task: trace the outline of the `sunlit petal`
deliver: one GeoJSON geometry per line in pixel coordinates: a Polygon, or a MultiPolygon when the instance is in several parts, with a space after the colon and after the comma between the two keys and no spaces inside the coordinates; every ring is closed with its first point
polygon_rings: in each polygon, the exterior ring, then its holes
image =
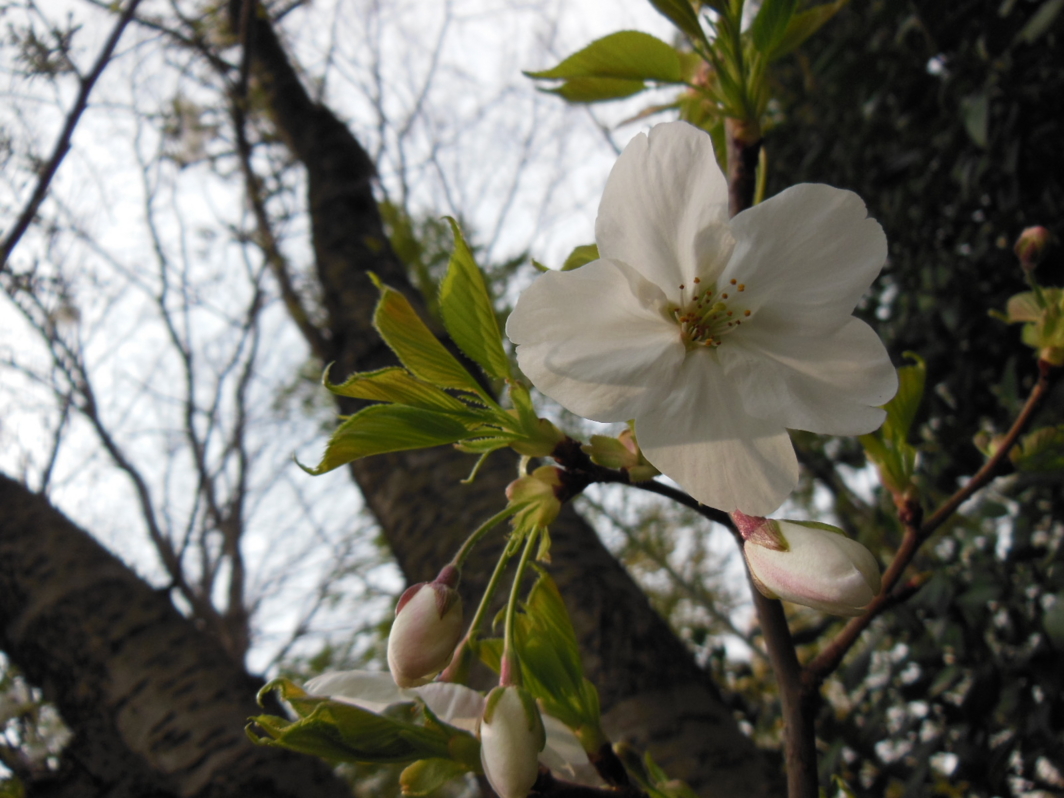
{"type": "Polygon", "coordinates": [[[684,122],[653,127],[648,136],[640,134],[629,143],[613,168],[605,188],[596,223],[596,237],[601,257],[623,260],[666,292],[671,300],[676,301],[680,284],[690,286],[694,276],[705,276],[714,266],[718,272],[725,264],[733,242],[728,228],[728,195],[726,181],[716,161],[711,139],[706,133],[684,122]]]}
{"type": "Polygon", "coordinates": [[[745,299],[755,314],[765,313],[765,320],[782,319],[801,324],[808,334],[839,327],[851,314],[858,300],[879,273],[887,256],[886,239],[878,222],[869,218],[863,201],[854,193],[821,184],[802,184],[790,188],[733,218],[730,228],[737,244],[723,276],[746,285],[745,299]]]}
{"type": "Polygon", "coordinates": [[[883,422],[885,414],[878,406],[886,403],[897,391],[897,376],[884,347],[875,333],[864,321],[851,317],[844,325],[828,335],[812,336],[782,334],[767,324],[748,325],[717,351],[727,376],[742,395],[746,411],[757,418],[777,420],[784,426],[823,434],[856,435],[872,431],[883,422]]]}
{"type": "Polygon", "coordinates": [[[517,346],[518,363],[524,372],[540,390],[576,414],[599,421],[623,421],[633,417],[671,387],[685,352],[675,325],[666,319],[664,293],[622,262],[599,259],[574,271],[544,273],[525,291],[507,323],[507,334],[517,346]]]}
{"type": "Polygon", "coordinates": [[[689,493],[704,504],[729,512],[736,509],[751,515],[766,515],[778,508],[797,483],[797,461],[788,434],[781,424],[749,416],[743,409],[742,398],[726,376],[712,351],[692,352],[681,368],[683,390],[668,395],[655,410],[637,418],[636,432],[645,457],[660,470],[675,480],[689,493]]]}

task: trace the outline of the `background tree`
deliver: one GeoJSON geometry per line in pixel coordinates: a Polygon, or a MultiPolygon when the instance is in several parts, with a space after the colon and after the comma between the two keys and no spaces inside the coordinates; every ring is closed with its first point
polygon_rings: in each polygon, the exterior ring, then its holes
{"type": "MultiPolygon", "coordinates": [[[[52,441],[20,465],[40,489],[77,486],[73,467],[105,456],[124,471],[162,569],[112,533],[114,541],[162,585],[194,624],[239,665],[274,584],[294,578],[284,532],[311,517],[336,566],[309,588],[302,629],[352,586],[364,597],[378,589],[349,575],[379,557],[349,533],[339,482],[313,488],[283,470],[294,441],[311,439],[329,412],[291,374],[336,359],[336,374],[382,365],[388,354],[367,324],[376,293],[364,278],[370,268],[417,300],[410,283],[431,284],[431,246],[419,255],[404,225],[419,214],[417,174],[447,172],[448,147],[419,148],[426,128],[462,137],[426,110],[444,34],[402,117],[396,117],[382,69],[389,47],[387,14],[373,5],[339,9],[330,28],[302,9],[231,7],[229,18],[179,6],[142,8],[124,62],[140,60],[139,88],[160,51],[176,69],[134,104],[133,136],[141,166],[143,237],[155,255],[150,271],[120,242],[101,238],[60,193],[44,206],[25,246],[0,279],[38,338],[8,349],[8,446],[40,417],[52,441]],[[322,101],[344,74],[345,44],[371,54],[363,111],[347,128],[322,101]],[[158,342],[129,381],[105,355],[122,337],[150,330],[158,342]],[[192,171],[209,180],[201,195],[232,198],[204,213],[178,189],[192,171]],[[285,507],[295,507],[270,544],[254,542],[246,530],[285,507]],[[273,34],[270,17],[284,30],[314,79],[302,78],[273,34]],[[281,554],[272,574],[246,559],[249,547],[281,554]],[[389,189],[383,227],[372,191],[374,168],[389,189]],[[310,418],[284,416],[306,398],[310,418]],[[102,323],[129,316],[125,330],[102,323]]],[[[962,4],[938,12],[898,1],[845,10],[794,59],[779,63],[779,124],[767,134],[771,192],[806,179],[855,189],[887,230],[892,261],[865,313],[879,324],[896,356],[916,350],[928,363],[928,393],[920,416],[922,495],[931,505],[983,461],[970,435],[1004,430],[1034,377],[1030,356],[1015,332],[985,315],[1023,287],[1010,244],[1022,226],[1042,222],[1061,235],[1060,130],[1059,3],[962,4]]],[[[1059,474],[1044,468],[1011,476],[924,549],[916,567],[932,577],[912,599],[880,618],[825,690],[820,726],[825,776],[838,773],[858,793],[1017,795],[1061,788],[1061,620],[1059,474]]],[[[735,729],[731,709],[763,747],[779,746],[778,718],[758,642],[703,585],[704,570],[682,568],[670,545],[705,539],[658,505],[622,505],[606,491],[591,508],[631,536],[623,554],[645,572],[653,599],[735,695],[727,704],[585,525],[571,514],[554,533],[557,574],[581,635],[589,675],[601,686],[613,733],[650,746],[661,765],[702,791],[769,793],[763,760],[735,729]],[[751,659],[730,660],[714,635],[731,627],[751,643],[751,659]]],[[[513,466],[499,461],[470,488],[455,488],[471,463],[443,449],[365,462],[352,469],[406,576],[413,581],[433,573],[467,532],[492,513],[513,466]]],[[[190,794],[169,769],[136,750],[115,755],[137,765],[101,773],[80,747],[88,735],[110,751],[130,749],[106,699],[71,696],[100,676],[77,671],[84,658],[57,655],[70,638],[9,634],[4,648],[53,697],[76,732],[60,773],[78,764],[100,787],[120,769],[166,793],[190,794]]],[[[888,498],[868,492],[856,443],[802,436],[805,485],[796,502],[821,515],[827,505],[842,526],[885,557],[897,546],[901,531],[888,498]]],[[[8,47],[20,69],[62,97],[78,61],[75,27],[28,3],[8,47]]],[[[7,124],[7,180],[17,178],[38,120],[23,104],[7,124]]],[[[25,491],[6,483],[3,519],[11,530],[29,531],[19,507],[40,508],[25,491]]],[[[450,212],[461,212],[474,193],[464,181],[443,179],[429,193],[450,212]]],[[[816,641],[831,625],[801,610],[792,617],[801,640],[816,641]]],[[[9,578],[4,610],[19,612],[18,596],[50,595],[56,580],[18,594],[9,578]]],[[[505,211],[484,227],[487,253],[500,252],[505,211]]],[[[230,674],[211,676],[218,695],[234,696],[248,684],[230,674]]],[[[1038,272],[1044,283],[1060,284],[1059,248],[1038,272]]],[[[539,143],[532,126],[515,137],[530,161],[539,143]]],[[[1041,424],[1059,424],[1059,394],[1046,403],[1041,424]]],[[[55,615],[72,629],[74,601],[60,602],[55,615]]],[[[26,570],[11,557],[0,570],[15,577],[26,570]]],[[[49,572],[62,583],[83,561],[49,572]]],[[[188,705],[171,698],[167,706],[180,720],[188,705]]],[[[458,24],[448,11],[439,30],[458,24]]]]}

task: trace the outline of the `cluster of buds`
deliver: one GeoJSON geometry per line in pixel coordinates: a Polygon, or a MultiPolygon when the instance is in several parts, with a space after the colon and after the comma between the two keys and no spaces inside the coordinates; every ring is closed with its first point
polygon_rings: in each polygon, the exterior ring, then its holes
{"type": "Polygon", "coordinates": [[[413,585],[402,594],[395,611],[396,615],[388,641],[387,656],[389,667],[396,684],[404,689],[425,684],[449,664],[463,631],[462,601],[456,589],[459,578],[459,571],[451,564],[442,569],[436,580],[413,585]]]}
{"type": "MultiPolygon", "coordinates": [[[[388,661],[394,683],[401,688],[412,688],[426,684],[450,664],[463,631],[462,601],[456,590],[460,574],[454,565],[447,565],[434,580],[413,585],[404,592],[396,606],[396,616],[388,642],[388,661]]],[[[510,683],[517,666],[504,658],[501,683],[489,693],[476,729],[481,745],[481,761],[485,776],[500,798],[526,798],[538,776],[539,768],[538,758],[545,745],[546,737],[541,715],[533,697],[521,687],[510,683]]],[[[539,477],[526,477],[514,490],[534,507],[550,506],[553,495],[552,478],[545,473],[539,477]]]]}
{"type": "Polygon", "coordinates": [[[743,539],[743,551],[751,578],[760,592],[770,598],[778,598],[813,608],[832,615],[860,616],[880,591],[881,581],[879,564],[869,550],[834,527],[812,522],[781,521],[748,516],[736,511],[732,517],[743,539]]]}

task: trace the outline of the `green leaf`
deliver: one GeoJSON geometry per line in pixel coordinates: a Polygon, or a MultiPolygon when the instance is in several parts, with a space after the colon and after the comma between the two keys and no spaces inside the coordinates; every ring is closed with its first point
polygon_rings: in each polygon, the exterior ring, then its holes
{"type": "Polygon", "coordinates": [[[596,260],[600,257],[597,244],[590,244],[588,245],[580,245],[574,248],[562,266],[561,271],[568,271],[576,269],[591,262],[596,260]]]}
{"type": "Polygon", "coordinates": [[[1013,296],[1009,299],[1006,308],[1008,323],[1027,322],[1033,322],[1041,318],[1043,311],[1035,292],[1025,292],[1013,296]]]}
{"type": "Polygon", "coordinates": [[[469,771],[464,765],[449,759],[432,758],[418,761],[408,766],[399,777],[399,782],[403,796],[425,796],[431,794],[449,781],[469,771]]]}
{"type": "Polygon", "coordinates": [[[1021,41],[1030,44],[1034,42],[1046,32],[1060,13],[1064,8],[1064,0],[1044,0],[1025,25],[1016,36],[1014,41],[1017,43],[1021,41]]]}
{"type": "Polygon", "coordinates": [[[923,397],[926,378],[926,366],[923,360],[913,353],[907,351],[906,356],[914,361],[913,365],[898,368],[899,389],[894,398],[884,406],[888,416],[880,430],[858,437],[867,455],[877,466],[883,485],[896,495],[904,493],[910,486],[916,465],[917,450],[907,442],[912,424],[923,397]]]}
{"type": "Polygon", "coordinates": [[[311,469],[301,465],[304,470],[313,475],[319,475],[357,459],[376,454],[429,447],[456,442],[476,435],[461,422],[447,415],[422,408],[391,404],[372,405],[350,417],[334,432],[327,445],[325,453],[317,467],[311,469]]]}
{"type": "Polygon", "coordinates": [[[444,323],[453,340],[466,355],[476,362],[492,377],[502,380],[511,377],[510,363],[502,345],[502,338],[494,308],[483,276],[455,220],[447,216],[454,235],[454,250],[445,276],[440,287],[439,302],[444,323]]]}
{"type": "Polygon", "coordinates": [[[695,40],[705,45],[710,46],[696,14],[689,0],[649,0],[652,6],[660,13],[667,18],[680,30],[695,40]]]}
{"type": "Polygon", "coordinates": [[[395,353],[403,365],[415,376],[424,381],[440,387],[464,390],[486,398],[484,391],[473,377],[443,345],[419,317],[404,295],[378,282],[381,296],[374,314],[373,323],[383,339],[395,353]]]}
{"type": "Polygon", "coordinates": [[[271,715],[255,716],[247,730],[249,738],[258,744],[286,748],[337,762],[403,763],[428,758],[451,758],[456,751],[468,763],[471,746],[476,747],[476,740],[469,733],[438,723],[421,703],[403,703],[390,708],[386,714],[378,714],[346,703],[310,696],[286,678],[273,681],[260,691],[260,701],[264,692],[275,690],[295,708],[300,717],[294,721],[271,715]]]}
{"type": "Polygon", "coordinates": [[[897,393],[884,407],[887,413],[887,418],[883,426],[884,436],[899,441],[907,440],[912,424],[923,398],[926,379],[926,364],[919,356],[912,352],[908,352],[904,355],[915,363],[898,368],[899,387],[897,393]]]}
{"type": "Polygon", "coordinates": [[[540,574],[518,616],[515,639],[525,688],[542,703],[545,712],[564,723],[576,732],[587,750],[595,750],[604,738],[600,730],[600,709],[597,691],[592,683],[584,678],[575,634],[562,598],[554,582],[544,570],[537,567],[540,574]]]}
{"type": "Polygon", "coordinates": [[[985,149],[988,145],[989,123],[989,99],[986,89],[961,99],[961,110],[964,126],[971,140],[978,146],[985,149]]]}
{"type": "Polygon", "coordinates": [[[797,0],[764,0],[751,26],[750,33],[754,45],[759,52],[769,55],[782,39],[794,15],[797,0]]]}
{"type": "Polygon", "coordinates": [[[353,374],[341,384],[333,384],[328,381],[328,369],[323,377],[323,385],[334,394],[359,399],[393,403],[456,414],[471,413],[469,406],[435,386],[417,380],[404,369],[399,367],[388,367],[376,371],[353,374]]]}
{"type": "Polygon", "coordinates": [[[768,61],[773,61],[794,51],[836,14],[841,8],[847,4],[848,0],[837,0],[833,2],[813,7],[793,15],[785,31],[767,56],[768,61]]]}
{"type": "Polygon", "coordinates": [[[1064,470],[1064,425],[1037,430],[1023,437],[1019,443],[1010,453],[1010,458],[1017,470],[1028,472],[1048,472],[1064,470]]]}
{"type": "Polygon", "coordinates": [[[421,758],[447,756],[447,735],[439,731],[431,731],[419,725],[376,714],[355,706],[325,699],[310,715],[292,722],[275,716],[259,716],[251,719],[266,736],[258,735],[255,729],[249,727],[249,736],[256,743],[312,754],[333,761],[391,763],[411,762],[421,758]]]}
{"type": "Polygon", "coordinates": [[[591,103],[625,98],[643,91],[646,87],[642,81],[614,78],[574,78],[568,80],[559,87],[544,90],[550,93],[555,93],[570,103],[591,103]]]}
{"type": "Polygon", "coordinates": [[[681,59],[676,49],[651,35],[636,31],[621,31],[596,40],[586,47],[565,59],[555,67],[547,70],[524,73],[529,77],[541,79],[606,78],[643,82],[648,80],[666,83],[679,83],[683,81],[681,59]]]}

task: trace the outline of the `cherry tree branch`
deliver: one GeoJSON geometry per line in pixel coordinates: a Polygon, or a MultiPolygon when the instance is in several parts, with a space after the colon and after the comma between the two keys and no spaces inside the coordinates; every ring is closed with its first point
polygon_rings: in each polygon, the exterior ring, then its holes
{"type": "Polygon", "coordinates": [[[89,96],[96,82],[109,62],[115,48],[124,30],[132,18],[141,0],[130,0],[126,8],[116,23],[89,73],[81,79],[79,92],[72,108],[68,113],[63,127],[48,160],[40,170],[37,183],[34,190],[15,223],[0,245],[0,271],[6,268],[9,256],[32,222],[49,189],[50,184],[69,149],[74,131],[88,103],[89,96]]]}
{"type": "Polygon", "coordinates": [[[952,516],[959,506],[994,479],[1020,437],[1027,428],[1049,393],[1051,366],[1044,361],[1039,361],[1039,377],[1024,406],[996,451],[967,483],[944,502],[928,517],[921,522],[921,509],[914,500],[899,513],[906,528],[901,545],[883,576],[881,591],[863,615],[850,621],[837,636],[806,667],[803,676],[803,688],[807,693],[816,691],[825,678],[837,668],[845,655],[874,618],[912,592],[912,585],[907,583],[896,590],[895,586],[923,543],[952,516]]]}

